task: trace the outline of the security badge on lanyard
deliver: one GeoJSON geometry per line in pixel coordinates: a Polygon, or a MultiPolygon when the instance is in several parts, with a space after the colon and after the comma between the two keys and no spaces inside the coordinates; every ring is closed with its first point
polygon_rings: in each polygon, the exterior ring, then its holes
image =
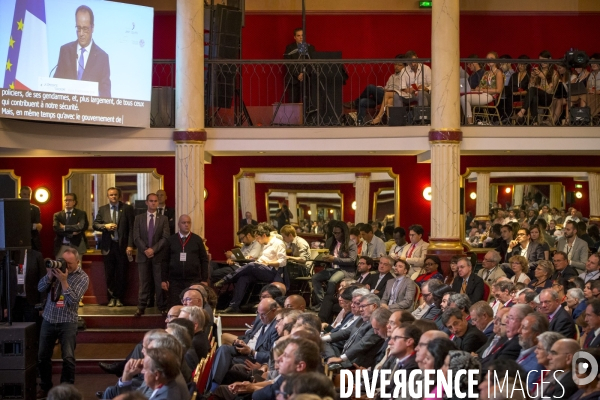
{"type": "MultiPolygon", "coordinates": [[[[25,281],[25,275],[24,266],[23,264],[19,264],[16,268],[17,272],[17,285],[24,285],[25,281]]],[[[22,293],[22,288],[19,288],[19,293],[22,293]]]]}
{"type": "Polygon", "coordinates": [[[187,244],[191,237],[191,233],[190,235],[189,233],[184,243],[182,240],[180,235],[179,238],[182,248],[182,252],[180,254],[180,262],[186,262],[187,258],[187,254],[185,252],[185,245],[187,244]]]}

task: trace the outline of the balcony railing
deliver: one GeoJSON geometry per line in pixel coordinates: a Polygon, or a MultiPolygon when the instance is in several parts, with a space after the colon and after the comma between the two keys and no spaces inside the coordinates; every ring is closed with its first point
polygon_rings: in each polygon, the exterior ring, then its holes
{"type": "MultiPolygon", "coordinates": [[[[347,60],[335,59],[302,60],[207,60],[205,74],[206,89],[205,108],[207,127],[314,127],[337,126],[422,125],[430,124],[430,59],[347,60]]],[[[600,60],[592,60],[587,68],[579,69],[565,68],[560,60],[503,59],[491,64],[489,59],[461,59],[460,81],[461,115],[463,124],[498,126],[536,125],[543,126],[600,126],[600,60]],[[498,79],[502,84],[496,85],[498,79]]],[[[174,113],[175,64],[173,60],[156,60],[153,69],[153,91],[152,126],[174,126],[174,113]]]]}

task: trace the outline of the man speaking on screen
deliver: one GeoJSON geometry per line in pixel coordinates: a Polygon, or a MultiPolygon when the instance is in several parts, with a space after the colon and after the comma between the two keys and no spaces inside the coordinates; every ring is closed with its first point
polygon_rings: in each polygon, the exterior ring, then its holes
{"type": "Polygon", "coordinates": [[[94,15],[92,10],[88,6],[82,5],[75,11],[77,40],[61,46],[58,63],[54,78],[58,78],[98,82],[99,97],[111,98],[110,66],[108,54],[99,47],[92,39],[94,28],[94,15]]]}

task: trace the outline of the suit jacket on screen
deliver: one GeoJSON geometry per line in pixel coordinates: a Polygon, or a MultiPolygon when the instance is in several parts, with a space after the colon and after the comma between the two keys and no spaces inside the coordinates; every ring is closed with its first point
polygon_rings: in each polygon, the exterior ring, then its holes
{"type": "MultiPolygon", "coordinates": [[[[110,66],[108,54],[104,51],[93,41],[81,80],[85,81],[98,82],[99,97],[111,98],[110,66]]],[[[54,76],[56,78],[77,80],[77,65],[78,61],[77,46],[78,41],[74,41],[61,46],[58,63],[54,76]]]]}

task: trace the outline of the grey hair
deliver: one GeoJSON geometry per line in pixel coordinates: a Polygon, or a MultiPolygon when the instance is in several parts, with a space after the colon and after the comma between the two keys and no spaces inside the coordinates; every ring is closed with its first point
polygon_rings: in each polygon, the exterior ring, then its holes
{"type": "Polygon", "coordinates": [[[510,281],[499,281],[492,286],[494,286],[502,292],[508,291],[510,293],[509,294],[515,290],[515,285],[510,281]]]}
{"type": "Polygon", "coordinates": [[[574,298],[580,302],[584,300],[585,298],[582,290],[578,288],[572,288],[567,291],[567,294],[574,298]]]}
{"type": "Polygon", "coordinates": [[[524,304],[516,304],[511,307],[511,310],[515,310],[518,312],[518,316],[521,320],[526,316],[534,312],[533,308],[531,306],[524,304]]]}
{"type": "Polygon", "coordinates": [[[382,259],[386,259],[390,262],[392,266],[395,264],[396,260],[395,261],[392,257],[388,256],[384,256],[380,257],[380,262],[381,260],[382,259]]]}
{"type": "Polygon", "coordinates": [[[205,322],[204,314],[203,309],[197,306],[186,306],[181,308],[180,312],[184,312],[190,315],[186,318],[198,326],[198,329],[201,330],[203,329],[205,322]]]}
{"type": "Polygon", "coordinates": [[[502,259],[500,254],[497,251],[493,250],[492,250],[487,253],[488,255],[489,253],[492,257],[492,261],[496,264],[498,264],[501,260],[502,259]]]}
{"type": "MultiPolygon", "coordinates": [[[[476,370],[480,372],[476,374],[475,379],[477,381],[479,380],[479,376],[481,372],[482,367],[481,362],[467,352],[458,350],[451,350],[448,352],[449,360],[449,370],[456,372],[463,370],[476,370]]],[[[459,383],[460,387],[463,391],[467,390],[469,387],[469,378],[467,374],[464,374],[461,378],[459,383]]]]}
{"type": "Polygon", "coordinates": [[[369,293],[369,294],[362,297],[361,297],[360,301],[366,301],[370,304],[376,304],[379,308],[381,304],[381,299],[375,294],[373,294],[369,293]]]}
{"type": "Polygon", "coordinates": [[[61,384],[52,388],[48,393],[47,400],[82,400],[83,398],[82,394],[78,390],[74,385],[66,383],[61,383],[61,384]]]}
{"type": "Polygon", "coordinates": [[[565,336],[557,332],[552,331],[549,331],[542,333],[537,337],[538,341],[543,347],[546,352],[550,352],[551,349],[555,342],[561,339],[565,339],[565,336]]]}
{"type": "Polygon", "coordinates": [[[386,325],[389,319],[393,312],[386,308],[378,308],[371,314],[371,319],[376,321],[378,324],[382,325],[386,325]]]}
{"type": "Polygon", "coordinates": [[[149,344],[149,348],[160,349],[160,348],[170,350],[175,354],[177,358],[181,360],[184,354],[183,351],[183,347],[181,344],[173,335],[168,334],[164,336],[156,339],[149,344]]]}
{"type": "Polygon", "coordinates": [[[148,344],[152,342],[157,339],[161,338],[168,335],[168,333],[163,329],[155,329],[148,331],[145,336],[146,336],[148,343],[148,344]]]}
{"type": "Polygon", "coordinates": [[[558,294],[555,290],[551,289],[545,289],[540,292],[540,296],[543,294],[547,294],[551,296],[552,300],[556,301],[557,299],[558,301],[558,294]]]}
{"type": "Polygon", "coordinates": [[[186,350],[192,347],[192,339],[189,334],[188,330],[182,326],[177,324],[168,324],[168,328],[172,331],[169,333],[178,340],[182,346],[184,351],[188,351],[186,350]]]}
{"type": "Polygon", "coordinates": [[[448,300],[448,305],[453,304],[458,308],[463,311],[467,313],[469,313],[472,304],[467,294],[456,293],[452,295],[451,295],[448,300]]]}
{"type": "Polygon", "coordinates": [[[531,326],[531,329],[539,334],[548,331],[549,327],[549,322],[547,317],[539,312],[534,312],[529,314],[526,316],[534,319],[534,321],[531,326]]]}
{"type": "Polygon", "coordinates": [[[460,261],[464,261],[466,262],[468,266],[472,268],[472,264],[471,259],[470,257],[460,257],[462,258],[458,258],[460,259],[456,261],[458,262],[460,261]]]}
{"type": "Polygon", "coordinates": [[[66,253],[70,253],[74,255],[78,261],[80,256],[78,251],[76,248],[68,246],[63,252],[63,254],[66,253]]]}
{"type": "Polygon", "coordinates": [[[370,292],[368,289],[364,288],[360,288],[355,290],[352,292],[352,297],[363,296],[370,294],[370,292]]]}

